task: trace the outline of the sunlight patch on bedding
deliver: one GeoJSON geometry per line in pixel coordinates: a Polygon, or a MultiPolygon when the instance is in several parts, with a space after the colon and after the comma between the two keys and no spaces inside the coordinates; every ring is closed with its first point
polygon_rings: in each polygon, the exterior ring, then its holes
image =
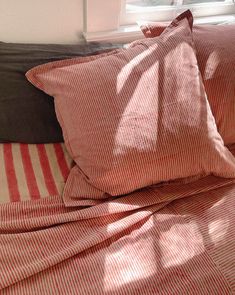
{"type": "Polygon", "coordinates": [[[215,208],[221,205],[225,202],[225,199],[223,198],[221,199],[211,206],[211,210],[213,208],[215,208]]]}
{"type": "Polygon", "coordinates": [[[159,241],[162,257],[161,261],[164,267],[167,268],[183,264],[190,260],[195,256],[199,255],[204,252],[205,247],[204,246],[203,238],[200,232],[196,223],[192,223],[188,224],[177,224],[171,227],[169,231],[162,233],[159,241]]]}
{"type": "Polygon", "coordinates": [[[220,60],[218,52],[214,51],[210,54],[210,55],[207,60],[207,63],[205,69],[204,77],[205,79],[209,79],[213,78],[214,75],[220,62],[220,60]]]}
{"type": "Polygon", "coordinates": [[[211,241],[216,245],[221,242],[225,242],[226,241],[225,237],[229,227],[229,222],[228,220],[220,219],[218,220],[216,220],[210,223],[208,227],[208,230],[211,241]]]}
{"type": "MultiPolygon", "coordinates": [[[[139,231],[133,231],[130,235],[126,235],[122,238],[125,245],[123,248],[121,247],[115,249],[115,251],[111,252],[105,256],[104,286],[106,292],[114,291],[115,289],[120,288],[124,285],[133,282],[147,278],[155,274],[156,272],[156,266],[154,250],[154,242],[152,236],[147,233],[144,236],[144,233],[149,231],[153,226],[153,219],[151,216],[146,223],[141,227],[141,237],[136,236],[140,234],[139,231]],[[126,245],[126,241],[128,240],[129,246],[126,245]],[[115,280],[112,280],[111,277],[115,277],[115,280]],[[115,272],[113,266],[115,263],[115,272]]],[[[110,224],[108,227],[108,231],[110,231],[110,224]]]]}
{"type": "MultiPolygon", "coordinates": [[[[152,46],[154,47],[151,47],[139,54],[132,59],[122,68],[117,77],[117,90],[116,88],[117,94],[120,94],[126,84],[131,77],[130,77],[133,73],[136,67],[145,59],[155,51],[156,51],[156,46],[152,46]]],[[[156,67],[156,64],[153,65],[156,67]]],[[[143,74],[144,76],[144,71],[143,74]]]]}
{"type": "MultiPolygon", "coordinates": [[[[158,108],[158,100],[155,99],[158,93],[158,82],[156,77],[156,87],[152,87],[149,81],[152,81],[152,76],[156,76],[156,68],[157,68],[156,62],[144,71],[134,87],[128,101],[122,114],[117,129],[115,137],[115,143],[114,154],[117,155],[125,154],[126,150],[134,147],[138,147],[138,150],[151,150],[157,139],[157,132],[153,132],[157,129],[157,122],[156,118],[153,114],[158,108]],[[138,130],[142,130],[141,134],[138,130]],[[152,122],[149,121],[152,117],[152,122]],[[152,137],[154,133],[155,137],[152,137]]],[[[134,67],[152,51],[149,50],[143,53],[132,60],[122,69],[117,78],[117,93],[121,95],[125,95],[125,87],[127,87],[129,94],[129,83],[133,82],[134,77],[130,75],[134,73],[134,67]],[[124,92],[120,94],[122,90],[124,92]]]]}

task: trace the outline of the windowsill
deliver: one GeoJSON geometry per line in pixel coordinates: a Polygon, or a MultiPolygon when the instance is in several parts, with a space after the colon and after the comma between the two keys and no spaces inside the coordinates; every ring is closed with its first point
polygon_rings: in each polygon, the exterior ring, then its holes
{"type": "MultiPolygon", "coordinates": [[[[129,42],[133,41],[137,39],[143,38],[143,34],[140,30],[138,25],[131,25],[127,26],[120,26],[119,30],[114,31],[96,32],[84,32],[83,35],[86,41],[89,42],[112,42],[116,43],[121,42],[119,43],[129,42]]],[[[194,24],[219,24],[217,25],[235,23],[235,14],[231,15],[224,15],[211,17],[207,17],[199,18],[195,19],[194,24]]]]}

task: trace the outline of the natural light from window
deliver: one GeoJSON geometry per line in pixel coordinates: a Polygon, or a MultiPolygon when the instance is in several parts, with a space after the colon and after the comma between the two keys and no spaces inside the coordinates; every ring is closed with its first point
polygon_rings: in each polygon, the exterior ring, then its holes
{"type": "Polygon", "coordinates": [[[214,2],[215,3],[233,3],[233,0],[185,0],[127,0],[126,3],[126,10],[129,11],[135,11],[147,8],[151,8],[159,6],[164,7],[174,6],[187,5],[193,5],[210,4],[214,2]]]}
{"type": "Polygon", "coordinates": [[[121,41],[129,42],[141,38],[137,24],[144,21],[151,22],[149,21],[167,22],[171,21],[180,14],[187,9],[190,9],[194,17],[194,24],[222,24],[234,22],[235,16],[235,0],[114,0],[110,1],[104,0],[86,0],[86,11],[87,13],[85,25],[86,29],[84,35],[87,41],[121,41]]]}
{"type": "Polygon", "coordinates": [[[121,25],[130,25],[142,20],[155,21],[165,21],[173,19],[179,14],[183,12],[184,10],[189,9],[191,10],[195,18],[207,17],[234,14],[235,12],[235,0],[123,0],[121,19],[121,25]]]}

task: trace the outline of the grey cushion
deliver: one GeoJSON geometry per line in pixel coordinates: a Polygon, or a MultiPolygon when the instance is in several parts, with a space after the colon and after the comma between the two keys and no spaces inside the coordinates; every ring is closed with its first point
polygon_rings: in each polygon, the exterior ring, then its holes
{"type": "Polygon", "coordinates": [[[37,65],[57,60],[70,58],[80,56],[84,56],[99,53],[104,50],[109,50],[116,47],[117,45],[92,43],[88,45],[61,45],[39,44],[13,44],[0,42],[0,134],[0,142],[44,143],[55,142],[63,142],[62,132],[57,120],[54,109],[54,103],[53,98],[40,91],[30,84],[25,77],[25,73],[31,68],[37,65]]]}

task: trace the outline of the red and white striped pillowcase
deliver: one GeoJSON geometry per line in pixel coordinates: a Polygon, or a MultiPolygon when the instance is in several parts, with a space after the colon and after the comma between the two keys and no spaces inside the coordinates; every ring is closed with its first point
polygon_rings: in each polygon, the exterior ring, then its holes
{"type": "MultiPolygon", "coordinates": [[[[199,68],[202,75],[203,81],[209,102],[219,131],[226,145],[235,143],[235,25],[195,25],[193,28],[193,34],[199,68]]],[[[141,29],[145,37],[151,38],[159,36],[162,34],[168,25],[167,23],[151,22],[148,24],[141,25],[141,29]]]]}
{"type": "Polygon", "coordinates": [[[15,202],[29,200],[34,200],[54,195],[61,195],[70,170],[72,166],[72,161],[65,149],[64,144],[38,144],[32,145],[24,144],[0,144],[0,167],[1,165],[0,174],[0,203],[15,202]]]}
{"type": "Polygon", "coordinates": [[[152,39],[146,39],[136,42],[126,49],[106,55],[78,60],[63,61],[42,65],[33,69],[27,73],[27,78],[36,86],[54,97],[57,116],[63,130],[66,145],[77,165],[71,171],[63,195],[65,203],[69,205],[77,199],[76,205],[90,205],[110,196],[122,195],[152,184],[190,176],[212,174],[223,177],[235,177],[235,159],[224,146],[221,138],[217,131],[214,119],[208,104],[199,72],[193,44],[191,28],[192,15],[189,11],[177,18],[160,37],[152,39]]]}

